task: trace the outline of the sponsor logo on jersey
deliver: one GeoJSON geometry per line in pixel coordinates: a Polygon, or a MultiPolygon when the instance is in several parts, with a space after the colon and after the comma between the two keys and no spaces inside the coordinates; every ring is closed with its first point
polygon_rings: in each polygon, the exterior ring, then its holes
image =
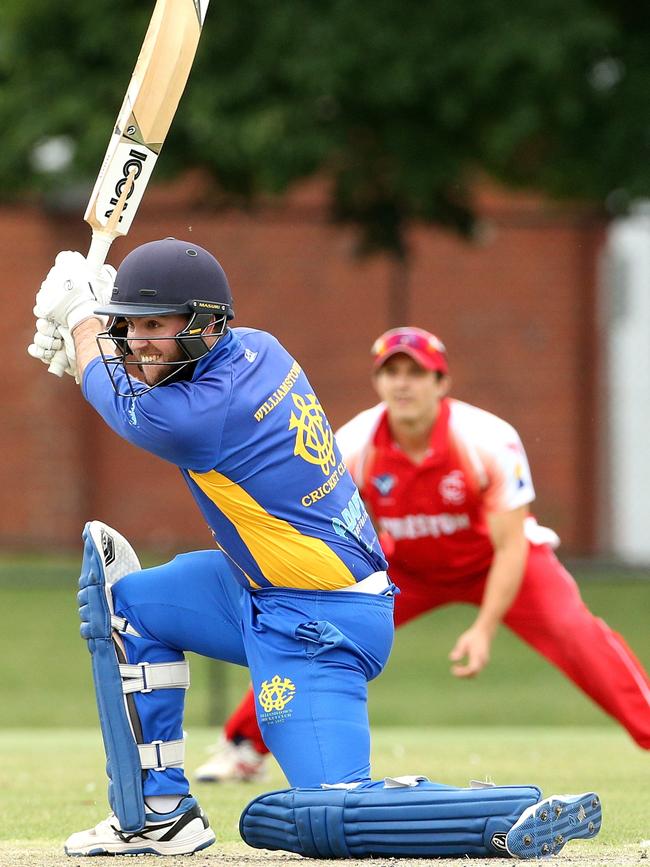
{"type": "Polygon", "coordinates": [[[294,447],[294,454],[309,463],[319,466],[325,476],[329,476],[337,461],[334,449],[334,436],[320,404],[314,394],[301,395],[293,393],[292,398],[295,407],[298,411],[299,415],[291,411],[289,430],[296,430],[296,439],[294,447]]]}
{"type": "Polygon", "coordinates": [[[278,673],[268,680],[263,681],[257,697],[261,708],[261,721],[267,724],[275,724],[283,722],[292,715],[291,709],[286,710],[288,704],[292,701],[296,694],[296,685],[287,677],[282,678],[278,673]]]}
{"type": "Polygon", "coordinates": [[[517,489],[520,490],[527,486],[527,480],[524,473],[522,465],[518,462],[515,468],[515,474],[517,489]]]}
{"type": "Polygon", "coordinates": [[[380,495],[384,497],[388,496],[393,489],[397,481],[396,477],[390,474],[381,474],[383,475],[373,477],[371,481],[380,494],[380,495]]]}
{"type": "Polygon", "coordinates": [[[460,505],[465,502],[466,494],[465,478],[461,470],[454,470],[442,478],[439,484],[439,492],[443,501],[451,505],[460,505]]]}
{"type": "Polygon", "coordinates": [[[247,348],[244,353],[244,357],[249,363],[253,363],[258,356],[258,352],[255,352],[247,348]]]}
{"type": "Polygon", "coordinates": [[[368,542],[362,539],[362,533],[368,522],[368,514],[360,494],[357,489],[348,502],[346,506],[342,511],[340,517],[335,517],[332,521],[333,528],[338,535],[344,538],[349,534],[362,544],[369,551],[373,550],[372,541],[368,542]]]}
{"type": "Polygon", "coordinates": [[[127,413],[127,418],[130,425],[134,427],[138,427],[138,422],[136,414],[136,399],[131,397],[131,401],[127,413]]]}
{"type": "Polygon", "coordinates": [[[380,522],[382,529],[388,532],[395,541],[406,539],[416,539],[426,537],[438,538],[442,536],[450,536],[459,531],[469,529],[471,524],[469,515],[465,513],[440,513],[435,515],[409,515],[402,517],[381,517],[380,522]]]}
{"type": "MultiPolygon", "coordinates": [[[[520,490],[530,484],[530,480],[525,470],[521,460],[517,460],[513,470],[517,489],[520,490]]],[[[518,442],[510,442],[505,446],[511,451],[518,455],[523,455],[523,446],[518,442]]]]}

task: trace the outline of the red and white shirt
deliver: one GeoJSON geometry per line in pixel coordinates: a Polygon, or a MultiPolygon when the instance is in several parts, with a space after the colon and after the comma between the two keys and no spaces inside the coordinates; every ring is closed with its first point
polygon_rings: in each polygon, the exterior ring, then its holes
{"type": "MultiPolygon", "coordinates": [[[[487,570],[494,554],[486,521],[487,513],[507,512],[531,503],[535,495],[527,458],[519,436],[511,425],[491,413],[457,400],[448,398],[441,401],[439,414],[431,433],[429,452],[422,463],[415,465],[392,439],[385,406],[380,404],[357,415],[337,432],[336,438],[344,459],[378,528],[391,537],[394,548],[389,554],[391,566],[442,581],[467,577],[487,570]]],[[[526,527],[531,542],[558,542],[556,535],[530,520],[526,527]]]]}

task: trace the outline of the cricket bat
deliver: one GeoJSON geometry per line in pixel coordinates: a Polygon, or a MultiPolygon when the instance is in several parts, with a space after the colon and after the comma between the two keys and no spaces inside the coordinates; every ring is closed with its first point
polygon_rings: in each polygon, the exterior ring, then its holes
{"type": "MultiPolygon", "coordinates": [[[[116,237],[127,235],[154,168],[189,76],[200,38],[209,0],[157,0],[156,5],[102,164],[83,218],[92,228],[92,238],[87,258],[94,270],[99,272],[105,262],[111,244],[116,237]]],[[[66,365],[65,350],[60,350],[49,366],[49,371],[62,377],[66,365]]]]}

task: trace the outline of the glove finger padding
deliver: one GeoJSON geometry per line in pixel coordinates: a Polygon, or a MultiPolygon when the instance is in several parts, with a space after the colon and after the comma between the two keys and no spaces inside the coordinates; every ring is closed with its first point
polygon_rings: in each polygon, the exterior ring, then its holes
{"type": "Polygon", "coordinates": [[[69,330],[49,320],[39,317],[36,324],[37,329],[34,335],[33,342],[28,348],[28,354],[49,365],[50,372],[60,377],[67,373],[79,382],[77,371],[74,341],[69,330]]]}
{"type": "Polygon", "coordinates": [[[33,338],[33,344],[42,349],[44,354],[49,353],[51,358],[58,350],[64,348],[64,342],[57,327],[52,323],[45,323],[51,327],[48,331],[41,328],[39,323],[47,321],[45,320],[39,320],[37,324],[37,329],[33,338]]]}
{"type": "Polygon", "coordinates": [[[54,322],[44,318],[41,317],[37,318],[36,327],[37,333],[43,337],[60,338],[59,326],[54,322]]]}

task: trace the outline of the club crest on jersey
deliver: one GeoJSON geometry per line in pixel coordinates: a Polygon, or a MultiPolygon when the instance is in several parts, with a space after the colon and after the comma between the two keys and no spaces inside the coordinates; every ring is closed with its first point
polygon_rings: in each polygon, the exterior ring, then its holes
{"type": "Polygon", "coordinates": [[[388,496],[395,486],[397,481],[396,477],[390,474],[381,474],[383,475],[373,477],[371,481],[381,496],[385,497],[388,496]]]}
{"type": "Polygon", "coordinates": [[[291,709],[286,710],[287,705],[292,701],[296,694],[296,685],[287,677],[282,678],[278,673],[268,680],[263,681],[257,697],[261,710],[261,720],[268,724],[281,723],[292,715],[291,709]]]}
{"type": "Polygon", "coordinates": [[[445,503],[452,505],[460,505],[465,502],[466,496],[466,489],[464,476],[461,470],[454,470],[442,478],[439,484],[439,492],[442,499],[445,503]]]}
{"type": "Polygon", "coordinates": [[[334,436],[320,404],[313,393],[304,396],[297,394],[292,394],[292,399],[295,407],[300,413],[299,417],[292,410],[290,418],[289,430],[296,430],[296,440],[294,448],[294,455],[298,456],[309,463],[319,465],[324,475],[328,476],[337,463],[334,448],[334,436]]]}

